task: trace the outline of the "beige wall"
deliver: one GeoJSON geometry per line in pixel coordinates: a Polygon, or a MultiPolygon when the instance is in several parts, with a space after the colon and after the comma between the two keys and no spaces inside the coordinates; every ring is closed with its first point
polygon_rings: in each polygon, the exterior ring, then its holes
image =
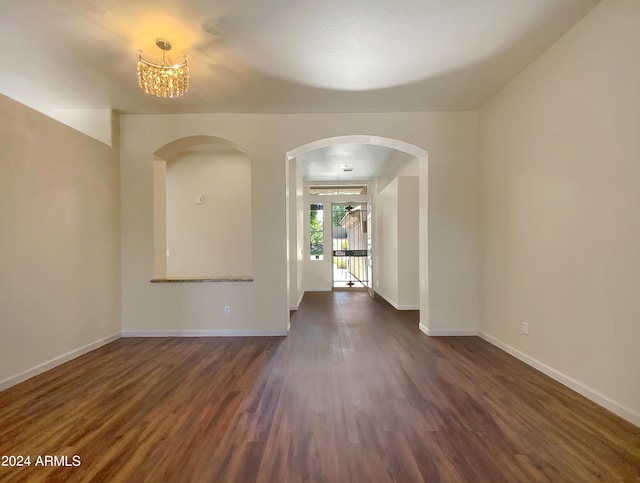
{"type": "Polygon", "coordinates": [[[120,331],[120,302],[118,151],[5,97],[0,97],[0,388],[16,382],[45,368],[102,342],[120,331]]]}
{"type": "Polygon", "coordinates": [[[298,167],[296,158],[293,158],[288,161],[288,186],[289,202],[287,215],[288,225],[288,229],[290,236],[288,240],[289,246],[289,308],[293,310],[297,310],[301,299],[304,293],[304,243],[305,239],[304,232],[304,182],[302,176],[301,171],[298,167]]]}
{"type": "Polygon", "coordinates": [[[398,307],[404,309],[417,309],[419,305],[419,271],[417,262],[419,254],[419,215],[418,211],[419,205],[419,178],[415,176],[399,176],[398,181],[398,255],[398,307]]]}
{"type": "Polygon", "coordinates": [[[373,204],[374,224],[372,228],[374,233],[373,248],[374,280],[373,284],[374,290],[390,303],[397,307],[399,295],[398,266],[398,178],[393,178],[375,197],[373,204]]]}
{"type": "Polygon", "coordinates": [[[374,289],[395,307],[402,310],[419,308],[419,272],[417,263],[419,252],[418,212],[419,204],[419,178],[415,176],[400,176],[390,180],[381,180],[384,187],[374,198],[374,289]]]}
{"type": "Polygon", "coordinates": [[[291,231],[291,236],[295,238],[293,243],[296,247],[296,252],[295,261],[292,265],[296,272],[296,292],[291,303],[297,307],[303,297],[304,291],[304,258],[305,248],[304,227],[305,211],[302,209],[304,201],[304,184],[301,171],[296,166],[295,197],[294,210],[296,221],[295,231],[291,231]]]}
{"type": "Polygon", "coordinates": [[[251,275],[252,270],[251,231],[251,161],[242,153],[214,153],[186,152],[167,163],[166,178],[166,248],[169,252],[166,264],[168,277],[251,275]],[[194,203],[195,196],[203,196],[202,204],[194,203]]]}
{"type": "Polygon", "coordinates": [[[266,115],[218,114],[122,116],[121,182],[122,186],[122,293],[123,327],[125,331],[175,331],[258,330],[276,332],[286,329],[288,321],[286,219],[285,153],[314,140],[343,135],[364,134],[400,139],[429,151],[429,252],[434,251],[429,272],[432,287],[428,313],[430,325],[443,330],[451,328],[477,329],[477,267],[479,240],[478,211],[477,112],[449,113],[332,114],[266,115]],[[246,152],[252,162],[252,218],[254,283],[157,285],[148,283],[153,274],[153,153],[169,142],[191,135],[210,135],[229,140],[246,152]],[[231,316],[223,316],[223,305],[232,305],[231,316]]]}
{"type": "Polygon", "coordinates": [[[482,293],[481,328],[485,336],[618,413],[640,424],[640,237],[640,3],[636,0],[605,0],[482,109],[483,209],[482,293]],[[523,320],[529,323],[529,336],[520,331],[523,320]]]}

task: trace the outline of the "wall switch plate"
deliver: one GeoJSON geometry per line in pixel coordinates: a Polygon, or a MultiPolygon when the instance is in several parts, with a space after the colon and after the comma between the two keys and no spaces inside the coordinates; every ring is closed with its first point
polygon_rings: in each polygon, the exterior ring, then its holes
{"type": "Polygon", "coordinates": [[[226,315],[230,315],[230,307],[229,305],[225,305],[224,308],[224,314],[226,315]]]}
{"type": "Polygon", "coordinates": [[[522,322],[522,330],[523,334],[528,335],[529,333],[529,327],[527,322],[522,322]]]}

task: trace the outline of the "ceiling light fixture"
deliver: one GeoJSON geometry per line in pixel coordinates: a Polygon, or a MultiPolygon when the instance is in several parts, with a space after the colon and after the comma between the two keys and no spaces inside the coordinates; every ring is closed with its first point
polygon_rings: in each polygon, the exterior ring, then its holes
{"type": "Polygon", "coordinates": [[[184,55],[182,64],[166,65],[166,52],[171,50],[171,44],[168,40],[160,39],[156,39],[156,44],[162,51],[163,59],[160,65],[148,61],[143,58],[141,49],[139,52],[139,58],[137,68],[139,85],[145,93],[159,97],[166,98],[174,98],[182,96],[187,92],[189,84],[189,72],[186,55],[184,55]]]}

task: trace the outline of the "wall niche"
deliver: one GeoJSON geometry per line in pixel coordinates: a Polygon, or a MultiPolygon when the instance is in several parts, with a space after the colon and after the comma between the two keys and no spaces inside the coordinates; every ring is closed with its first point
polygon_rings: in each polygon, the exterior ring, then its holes
{"type": "Polygon", "coordinates": [[[249,157],[234,144],[227,140],[211,136],[194,136],[177,140],[157,150],[153,168],[154,202],[154,281],[242,281],[251,279],[252,265],[251,163],[249,157]]]}

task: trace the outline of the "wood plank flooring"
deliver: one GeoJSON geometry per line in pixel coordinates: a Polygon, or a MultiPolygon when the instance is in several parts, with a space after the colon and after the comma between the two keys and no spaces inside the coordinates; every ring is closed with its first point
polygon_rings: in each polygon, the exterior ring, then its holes
{"type": "Polygon", "coordinates": [[[131,338],[119,340],[0,393],[0,455],[31,455],[31,467],[0,467],[0,481],[301,482],[536,482],[640,481],[640,430],[476,337],[430,338],[419,332],[416,312],[397,312],[384,302],[371,300],[362,292],[306,293],[287,338],[131,338]],[[81,466],[34,466],[37,455],[80,457],[81,466]]]}

